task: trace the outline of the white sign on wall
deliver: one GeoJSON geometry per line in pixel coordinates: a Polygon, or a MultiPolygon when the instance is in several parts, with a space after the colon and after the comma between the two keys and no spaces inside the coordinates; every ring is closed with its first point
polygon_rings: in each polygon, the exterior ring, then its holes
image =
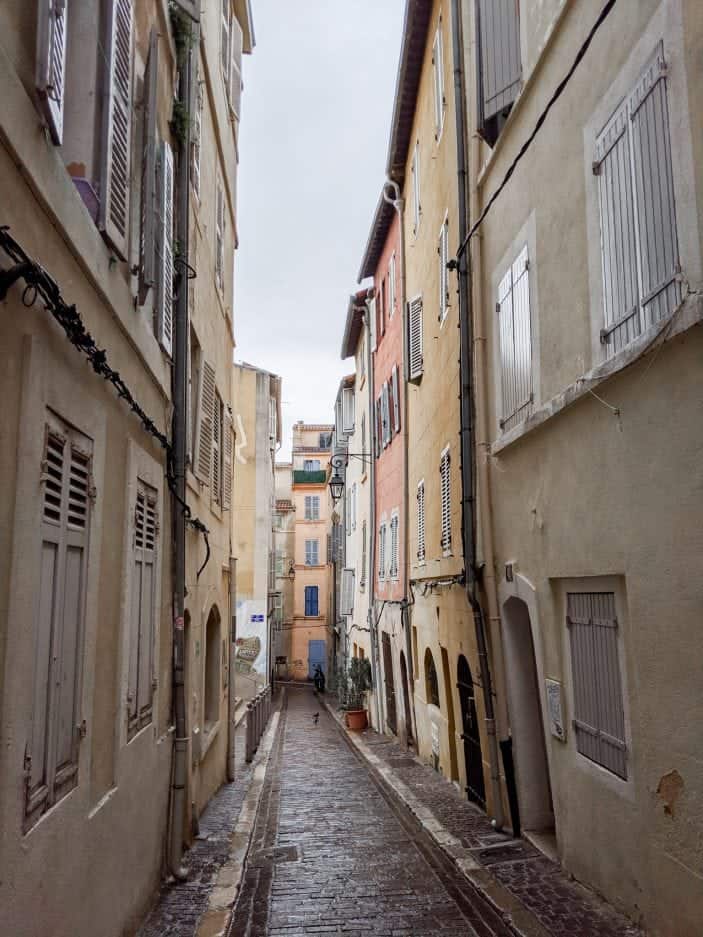
{"type": "Polygon", "coordinates": [[[552,679],[546,678],[547,705],[550,722],[550,733],[561,741],[566,741],[566,731],[563,717],[562,702],[562,687],[561,683],[552,679]]]}

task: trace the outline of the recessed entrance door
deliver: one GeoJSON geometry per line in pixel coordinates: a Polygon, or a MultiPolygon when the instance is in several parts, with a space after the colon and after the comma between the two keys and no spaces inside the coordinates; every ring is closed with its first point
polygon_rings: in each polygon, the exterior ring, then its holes
{"type": "Polygon", "coordinates": [[[405,721],[406,733],[408,745],[413,742],[413,732],[408,683],[407,668],[404,654],[401,650],[400,655],[400,663],[403,697],[405,721]]]}
{"type": "Polygon", "coordinates": [[[326,642],[323,640],[309,640],[308,663],[308,679],[313,679],[316,666],[319,665],[322,671],[326,674],[326,642]]]}
{"type": "Polygon", "coordinates": [[[466,791],[468,799],[485,809],[485,787],[481,746],[478,721],[475,702],[473,681],[470,669],[465,657],[460,655],[458,661],[458,687],[460,699],[462,718],[462,738],[463,742],[467,783],[466,791]]]}
{"type": "Polygon", "coordinates": [[[394,734],[397,734],[397,721],[395,693],[393,676],[392,657],[390,638],[387,632],[382,632],[382,645],[386,704],[387,722],[389,727],[394,734]]]}

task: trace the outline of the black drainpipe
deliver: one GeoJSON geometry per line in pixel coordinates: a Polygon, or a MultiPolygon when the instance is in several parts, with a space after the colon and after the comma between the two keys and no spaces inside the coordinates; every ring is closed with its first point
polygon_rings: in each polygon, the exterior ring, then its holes
{"type": "MultiPolygon", "coordinates": [[[[466,573],[466,592],[473,614],[484,704],[486,729],[489,746],[494,824],[499,830],[503,825],[503,816],[499,761],[491,674],[489,666],[484,613],[477,595],[474,456],[475,458],[473,377],[472,358],[473,329],[469,261],[469,251],[463,251],[458,261],[451,261],[450,268],[458,270],[459,316],[460,332],[460,438],[462,485],[462,535],[464,562],[466,573]]],[[[459,243],[463,243],[467,233],[469,221],[467,203],[468,179],[466,151],[466,127],[463,49],[460,7],[459,0],[451,0],[454,90],[457,152],[459,243]]]]}

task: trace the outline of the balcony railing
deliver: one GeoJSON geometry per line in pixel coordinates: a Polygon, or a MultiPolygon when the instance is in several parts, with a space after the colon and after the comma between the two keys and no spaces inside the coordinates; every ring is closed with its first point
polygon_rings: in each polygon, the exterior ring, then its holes
{"type": "Polygon", "coordinates": [[[326,470],[315,471],[295,470],[293,472],[293,484],[324,484],[326,481],[326,470]]]}

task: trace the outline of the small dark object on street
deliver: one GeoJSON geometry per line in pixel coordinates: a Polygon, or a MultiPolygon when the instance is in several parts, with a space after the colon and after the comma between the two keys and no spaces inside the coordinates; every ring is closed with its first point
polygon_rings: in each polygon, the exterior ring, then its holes
{"type": "Polygon", "coordinates": [[[319,722],[319,712],[317,712],[313,714],[313,721],[316,726],[319,722]]]}

